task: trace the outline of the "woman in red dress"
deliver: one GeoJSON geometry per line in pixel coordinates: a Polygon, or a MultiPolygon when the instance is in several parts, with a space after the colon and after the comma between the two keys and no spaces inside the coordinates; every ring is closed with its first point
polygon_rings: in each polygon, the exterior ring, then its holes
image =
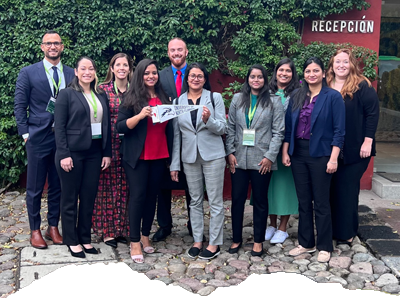
{"type": "Polygon", "coordinates": [[[111,119],[112,147],[112,159],[110,167],[101,173],[92,222],[93,229],[96,234],[103,237],[103,241],[108,245],[115,248],[117,247],[117,242],[127,243],[126,236],[128,236],[128,211],[127,213],[128,190],[125,173],[122,167],[122,163],[120,155],[120,148],[122,136],[118,134],[115,127],[120,103],[123,95],[127,90],[129,86],[129,81],[132,77],[133,69],[133,65],[131,57],[124,53],[118,53],[111,59],[105,81],[99,87],[108,95],[111,119]]]}

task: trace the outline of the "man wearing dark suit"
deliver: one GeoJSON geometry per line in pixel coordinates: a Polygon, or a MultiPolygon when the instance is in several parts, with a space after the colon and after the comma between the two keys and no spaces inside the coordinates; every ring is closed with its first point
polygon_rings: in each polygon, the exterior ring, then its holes
{"type": "MultiPolygon", "coordinates": [[[[160,71],[159,75],[160,81],[164,90],[171,101],[173,100],[185,92],[185,85],[183,83],[185,72],[187,66],[186,59],[188,52],[185,42],[179,38],[174,38],[168,42],[168,56],[172,65],[160,71]]],[[[166,237],[171,234],[172,225],[171,206],[171,192],[173,189],[178,190],[185,190],[187,206],[189,210],[190,197],[184,173],[180,171],[179,178],[179,184],[171,180],[169,171],[165,178],[165,184],[158,196],[157,213],[157,220],[160,227],[151,239],[155,242],[165,240],[166,237]]],[[[189,234],[192,235],[191,227],[189,218],[188,226],[189,234]]]]}
{"type": "Polygon", "coordinates": [[[67,86],[75,76],[72,68],[62,65],[60,59],[64,47],[61,39],[56,31],[47,31],[42,38],[41,49],[45,54],[44,60],[21,69],[16,84],[14,110],[18,131],[24,140],[28,159],[26,200],[31,232],[30,243],[34,248],[45,249],[47,245],[42,236],[40,229],[41,218],[40,214],[42,193],[47,177],[48,181],[48,228],[45,234],[46,238],[52,240],[54,244],[62,244],[62,238],[58,230],[58,225],[60,214],[60,200],[61,188],[55,165],[54,157],[56,148],[54,134],[52,128],[54,121],[54,103],[59,91],[67,86]]]}

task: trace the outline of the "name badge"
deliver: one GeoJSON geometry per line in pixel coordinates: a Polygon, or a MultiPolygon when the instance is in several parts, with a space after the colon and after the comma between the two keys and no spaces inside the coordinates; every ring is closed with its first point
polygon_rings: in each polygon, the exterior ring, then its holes
{"type": "Polygon", "coordinates": [[[92,135],[92,139],[100,139],[102,138],[101,129],[101,123],[92,123],[91,125],[92,135]]]}
{"type": "Polygon", "coordinates": [[[122,133],[119,134],[119,139],[122,139],[120,140],[124,139],[124,134],[122,133]]]}
{"type": "Polygon", "coordinates": [[[241,145],[248,146],[254,146],[255,144],[255,129],[244,129],[243,132],[243,144],[241,145]]]}
{"type": "Polygon", "coordinates": [[[54,97],[50,97],[50,99],[47,105],[46,110],[46,111],[51,113],[54,114],[55,105],[56,99],[54,97]]]}

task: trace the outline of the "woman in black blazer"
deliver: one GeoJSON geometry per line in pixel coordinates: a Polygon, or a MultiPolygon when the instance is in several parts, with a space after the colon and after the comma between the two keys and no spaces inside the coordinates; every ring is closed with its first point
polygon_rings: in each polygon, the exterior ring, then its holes
{"type": "Polygon", "coordinates": [[[376,92],[367,78],[363,76],[358,66],[358,63],[350,49],[339,49],[330,60],[327,75],[327,82],[330,87],[340,92],[344,100],[346,113],[345,119],[346,127],[344,145],[338,161],[338,171],[334,175],[332,180],[330,201],[331,202],[333,233],[333,238],[337,240],[337,244],[351,244],[358,231],[358,200],[360,188],[360,182],[361,178],[368,166],[371,156],[375,156],[375,133],[377,128],[379,116],[379,100],[376,92]]]}
{"type": "Polygon", "coordinates": [[[55,136],[57,149],[55,156],[56,167],[60,178],[61,186],[61,200],[60,207],[62,223],[63,241],[69,249],[73,257],[85,258],[85,253],[98,254],[97,250],[91,245],[91,232],[93,208],[98,186],[100,171],[109,167],[111,160],[111,134],[109,108],[107,96],[97,89],[96,67],[94,61],[88,57],[82,57],[76,62],[75,77],[68,88],[60,91],[55,106],[55,136]]]}
{"type": "Polygon", "coordinates": [[[151,253],[155,251],[150,243],[149,236],[155,212],[157,195],[167,167],[170,163],[170,154],[172,150],[173,133],[172,122],[166,122],[153,124],[151,117],[151,106],[169,104],[167,96],[162,89],[158,74],[157,64],[155,60],[145,59],[138,63],[130,83],[130,87],[123,97],[123,101],[119,108],[117,123],[117,132],[125,134],[120,151],[124,168],[127,178],[130,192],[129,199],[129,215],[131,258],[136,263],[144,263],[141,247],[142,243],[144,252],[151,253]]]}
{"type": "Polygon", "coordinates": [[[340,93],[324,86],[324,67],[322,61],[316,57],[311,57],[303,64],[304,78],[303,86],[292,93],[285,120],[285,138],[282,150],[282,162],[286,167],[291,165],[298,199],[299,209],[298,247],[289,251],[289,255],[296,256],[305,253],[311,253],[319,250],[317,261],[322,262],[329,262],[333,250],[331,214],[329,200],[329,191],[332,175],[337,169],[337,159],[344,140],[345,126],[344,118],[345,114],[345,109],[340,93]],[[314,230],[314,213],[317,232],[317,241],[315,241],[314,230]]]}

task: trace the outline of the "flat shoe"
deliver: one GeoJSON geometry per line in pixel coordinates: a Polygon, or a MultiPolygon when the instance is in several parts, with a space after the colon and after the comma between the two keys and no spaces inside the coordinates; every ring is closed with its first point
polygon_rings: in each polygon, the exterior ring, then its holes
{"type": "Polygon", "coordinates": [[[127,244],[128,242],[128,241],[125,237],[121,236],[119,236],[116,238],[114,239],[119,243],[127,244]]]}
{"type": "Polygon", "coordinates": [[[131,255],[131,260],[132,258],[133,262],[140,264],[144,263],[144,260],[143,255],[139,254],[141,255],[131,255]]]}
{"type": "Polygon", "coordinates": [[[197,257],[200,253],[203,250],[196,247],[191,247],[188,252],[188,256],[192,258],[197,258],[197,257]]]}
{"type": "Polygon", "coordinates": [[[251,255],[254,256],[258,256],[260,257],[264,252],[263,245],[261,242],[262,249],[261,251],[257,251],[251,250],[251,255]]]}
{"type": "Polygon", "coordinates": [[[289,255],[293,256],[297,256],[302,254],[305,253],[312,253],[316,251],[316,249],[315,247],[311,248],[305,248],[300,245],[297,246],[297,247],[289,251],[289,255]]]}
{"type": "Polygon", "coordinates": [[[155,249],[153,248],[155,247],[149,246],[144,247],[143,243],[140,241],[140,242],[143,247],[143,249],[145,253],[149,254],[154,253],[155,249]]]}
{"type": "Polygon", "coordinates": [[[116,239],[112,239],[110,240],[104,241],[105,244],[111,247],[116,248],[117,248],[118,244],[117,246],[117,242],[116,239]]]}
{"type": "Polygon", "coordinates": [[[282,243],[289,237],[288,233],[280,230],[277,230],[272,238],[271,237],[270,243],[273,244],[282,243]]]}
{"type": "Polygon", "coordinates": [[[326,251],[319,251],[318,257],[317,258],[318,262],[325,263],[329,261],[331,257],[331,253],[326,251]]]}
{"type": "Polygon", "coordinates": [[[242,242],[240,242],[240,243],[237,247],[233,248],[231,246],[228,250],[228,253],[233,254],[238,253],[238,252],[242,245],[242,242]]]}
{"type": "Polygon", "coordinates": [[[199,256],[200,259],[204,259],[209,260],[214,258],[220,254],[220,247],[218,246],[215,252],[212,252],[207,249],[206,249],[203,251],[202,252],[199,256]]]}

